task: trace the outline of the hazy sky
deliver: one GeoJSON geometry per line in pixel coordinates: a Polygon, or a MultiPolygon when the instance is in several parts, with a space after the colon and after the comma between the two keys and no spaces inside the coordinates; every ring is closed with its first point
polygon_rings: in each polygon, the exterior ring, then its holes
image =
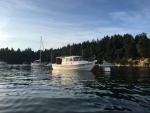
{"type": "Polygon", "coordinates": [[[40,36],[42,36],[43,40],[44,47],[47,49],[53,48],[57,48],[65,46],[68,44],[78,43],[82,43],[84,41],[95,39],[100,39],[107,35],[122,34],[128,33],[134,36],[143,32],[147,33],[148,37],[150,36],[150,0],[0,0],[0,48],[14,48],[15,50],[19,48],[23,50],[27,48],[30,48],[36,52],[39,48],[40,36]]]}

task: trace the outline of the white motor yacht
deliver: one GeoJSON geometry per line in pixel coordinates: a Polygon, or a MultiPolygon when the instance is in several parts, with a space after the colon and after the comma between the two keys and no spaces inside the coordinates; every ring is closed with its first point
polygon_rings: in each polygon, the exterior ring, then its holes
{"type": "Polygon", "coordinates": [[[56,58],[57,62],[56,64],[52,64],[52,66],[53,70],[58,70],[56,69],[61,70],[85,70],[89,71],[94,67],[95,63],[96,62],[91,62],[84,60],[83,60],[81,56],[67,56],[63,57],[58,57],[56,58]]]}

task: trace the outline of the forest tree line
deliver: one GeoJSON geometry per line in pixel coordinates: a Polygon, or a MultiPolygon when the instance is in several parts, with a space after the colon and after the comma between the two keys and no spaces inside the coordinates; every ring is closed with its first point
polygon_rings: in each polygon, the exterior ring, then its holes
{"type": "MultiPolygon", "coordinates": [[[[71,45],[69,44],[63,47],[57,49],[49,48],[51,49],[46,49],[43,51],[42,52],[42,61],[45,61],[54,63],[56,59],[56,57],[60,56],[77,55],[83,56],[85,58],[95,58],[99,63],[103,60],[105,60],[111,62],[120,62],[125,61],[128,59],[148,58],[150,57],[150,39],[148,38],[146,33],[142,33],[140,34],[139,34],[134,37],[130,34],[119,35],[119,34],[111,36],[104,36],[104,38],[90,41],[85,41],[81,43],[77,44],[73,44],[71,45]]],[[[0,51],[0,60],[6,61],[9,64],[21,64],[25,61],[29,63],[33,61],[34,60],[39,59],[40,50],[36,51],[36,52],[29,48],[26,49],[21,51],[19,48],[17,50],[6,48],[1,48],[0,51]]]]}

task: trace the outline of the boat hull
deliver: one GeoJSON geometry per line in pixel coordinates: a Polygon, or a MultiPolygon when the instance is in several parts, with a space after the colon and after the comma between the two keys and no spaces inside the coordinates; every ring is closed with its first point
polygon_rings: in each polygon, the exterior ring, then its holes
{"type": "Polygon", "coordinates": [[[101,61],[104,63],[98,65],[101,67],[109,67],[116,66],[113,64],[105,61],[105,60],[101,61]]]}
{"type": "Polygon", "coordinates": [[[37,67],[44,66],[47,64],[45,63],[31,63],[31,66],[37,67]]]}
{"type": "Polygon", "coordinates": [[[111,67],[116,65],[113,64],[101,64],[98,66],[103,67],[111,67]]]}
{"type": "Polygon", "coordinates": [[[50,63],[46,64],[46,66],[53,66],[51,65],[53,64],[50,63]]]}
{"type": "Polygon", "coordinates": [[[56,64],[52,64],[52,66],[53,70],[85,70],[89,71],[94,67],[95,63],[94,62],[91,62],[84,64],[70,65],[66,65],[56,64]]]}
{"type": "Polygon", "coordinates": [[[7,67],[7,63],[5,62],[0,62],[0,67],[7,67]]]}

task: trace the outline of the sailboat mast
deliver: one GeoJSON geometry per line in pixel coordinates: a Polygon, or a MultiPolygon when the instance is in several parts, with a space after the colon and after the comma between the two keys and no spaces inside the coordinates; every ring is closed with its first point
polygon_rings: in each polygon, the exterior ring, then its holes
{"type": "Polygon", "coordinates": [[[70,46],[70,57],[71,55],[71,44],[70,46]]]}
{"type": "Polygon", "coordinates": [[[41,62],[41,48],[42,38],[41,36],[40,45],[40,64],[41,62]]]}
{"type": "Polygon", "coordinates": [[[83,58],[83,52],[82,43],[81,45],[81,52],[83,58]]]}
{"type": "Polygon", "coordinates": [[[52,62],[52,47],[51,49],[51,64],[52,62]]]}

